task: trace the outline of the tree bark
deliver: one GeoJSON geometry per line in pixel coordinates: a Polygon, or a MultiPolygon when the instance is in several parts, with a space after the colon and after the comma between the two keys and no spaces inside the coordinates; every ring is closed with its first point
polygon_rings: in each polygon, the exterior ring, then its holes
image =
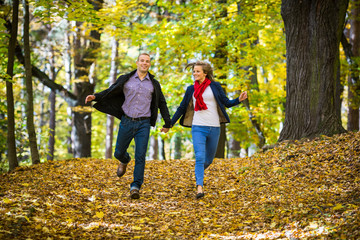
{"type": "MultiPolygon", "coordinates": [[[[359,101],[360,89],[359,74],[359,70],[358,66],[354,64],[350,64],[350,69],[351,73],[348,79],[348,99],[349,103],[348,118],[347,130],[352,131],[359,131],[359,111],[360,105],[359,101]]],[[[353,5],[353,9],[351,11],[350,24],[351,26],[350,31],[350,35],[349,40],[351,45],[352,57],[359,57],[360,55],[360,2],[357,0],[352,0],[353,5]]]]}
{"type": "MultiPolygon", "coordinates": [[[[47,160],[54,160],[55,144],[55,137],[56,117],[56,95],[55,91],[51,90],[49,97],[50,105],[50,109],[49,128],[49,132],[48,149],[47,160]]],[[[50,53],[49,61],[50,67],[50,76],[49,76],[52,81],[55,81],[55,75],[56,77],[55,68],[54,52],[51,46],[50,53]]]]}
{"type": "MultiPolygon", "coordinates": [[[[213,64],[219,71],[218,79],[221,81],[227,78],[226,70],[227,62],[227,54],[228,56],[227,47],[228,43],[226,38],[225,40],[219,32],[223,25],[220,20],[227,17],[227,7],[226,9],[227,0],[219,0],[217,1],[219,8],[219,14],[217,17],[218,22],[215,23],[216,25],[217,38],[215,40],[216,48],[214,57],[212,60],[213,64]]],[[[226,134],[226,125],[221,123],[220,130],[220,136],[215,158],[225,158],[226,134]]]]}
{"type": "Polygon", "coordinates": [[[32,78],[32,72],[31,67],[32,69],[30,53],[29,32],[29,6],[27,0],[23,0],[24,10],[24,49],[25,61],[26,83],[26,90],[27,94],[26,98],[27,102],[26,108],[27,122],[27,127],[29,138],[29,143],[31,155],[32,164],[36,164],[40,163],[39,153],[38,151],[36,137],[34,121],[33,93],[32,78]]]}
{"type": "Polygon", "coordinates": [[[321,135],[330,135],[346,132],[341,124],[340,107],[340,97],[339,78],[337,78],[339,62],[339,45],[343,29],[348,0],[326,1],[322,0],[300,1],[282,0],[281,13],[285,24],[287,59],[287,74],[285,118],[284,127],[280,134],[279,141],[306,138],[310,138],[321,135]]]}
{"type": "Polygon", "coordinates": [[[8,50],[7,74],[10,78],[11,81],[6,81],[7,110],[7,128],[8,132],[7,134],[8,154],[9,170],[11,171],[18,167],[18,163],[16,155],[15,132],[15,125],[14,106],[13,87],[12,83],[14,63],[15,53],[16,40],[17,36],[18,20],[18,14],[19,0],[13,0],[12,10],[13,8],[12,20],[13,24],[10,29],[10,38],[8,50]]]}
{"type": "Polygon", "coordinates": [[[174,145],[173,150],[172,159],[181,159],[181,144],[182,140],[181,138],[181,134],[177,133],[175,133],[173,137],[173,147],[174,145]]]}
{"type": "MultiPolygon", "coordinates": [[[[64,34],[64,44],[65,50],[63,56],[64,65],[65,73],[65,83],[66,81],[65,88],[70,91],[72,86],[71,82],[73,74],[72,71],[72,60],[71,53],[70,34],[71,34],[69,30],[71,25],[69,21],[67,19],[66,24],[66,29],[67,29],[64,34]]],[[[71,133],[71,128],[68,133],[67,140],[67,150],[69,154],[73,154],[72,142],[71,133]]],[[[72,116],[71,106],[67,106],[67,117],[66,121],[70,127],[71,125],[72,127],[72,121],[71,114],[72,116]]]]}
{"type": "Polygon", "coordinates": [[[149,155],[148,159],[150,160],[154,160],[158,159],[158,141],[156,137],[152,135],[150,136],[149,151],[149,155]]]}
{"type": "MultiPolygon", "coordinates": [[[[105,158],[109,158],[108,159],[112,158],[112,147],[114,132],[113,134],[114,124],[114,117],[110,115],[107,115],[107,122],[106,124],[107,128],[106,139],[106,143],[105,158]]],[[[118,48],[119,44],[115,37],[113,37],[112,42],[111,66],[110,73],[110,79],[109,84],[111,85],[116,82],[117,72],[117,66],[116,61],[118,57],[118,48]]]]}
{"type": "MultiPolygon", "coordinates": [[[[78,105],[76,108],[73,108],[72,115],[73,120],[72,137],[74,157],[78,158],[91,156],[91,111],[89,111],[88,107],[92,103],[85,104],[85,100],[86,96],[93,94],[95,83],[91,83],[89,80],[89,70],[91,65],[94,64],[96,57],[96,51],[100,46],[100,32],[96,30],[91,30],[89,35],[86,39],[82,38],[82,33],[80,29],[81,23],[77,22],[77,33],[75,39],[75,56],[74,60],[75,68],[75,76],[74,93],[76,97],[78,105]]],[[[98,11],[102,8],[103,0],[89,1],[94,6],[94,10],[98,11]]]]}
{"type": "Polygon", "coordinates": [[[232,137],[230,137],[228,141],[229,149],[228,154],[228,158],[236,158],[240,157],[240,153],[241,149],[240,142],[236,140],[232,137]]]}
{"type": "Polygon", "coordinates": [[[165,151],[165,142],[161,137],[159,134],[157,138],[158,142],[158,160],[166,160],[165,151]]]}

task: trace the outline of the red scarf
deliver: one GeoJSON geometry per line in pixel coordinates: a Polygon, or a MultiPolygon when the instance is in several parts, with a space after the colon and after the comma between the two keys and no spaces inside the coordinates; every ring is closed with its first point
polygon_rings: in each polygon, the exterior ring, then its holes
{"type": "Polygon", "coordinates": [[[194,111],[202,110],[206,110],[207,108],[207,107],[203,99],[202,95],[206,88],[207,87],[210,85],[211,82],[212,81],[207,78],[205,78],[205,79],[200,85],[198,81],[195,81],[194,86],[194,96],[196,100],[195,107],[194,111]]]}

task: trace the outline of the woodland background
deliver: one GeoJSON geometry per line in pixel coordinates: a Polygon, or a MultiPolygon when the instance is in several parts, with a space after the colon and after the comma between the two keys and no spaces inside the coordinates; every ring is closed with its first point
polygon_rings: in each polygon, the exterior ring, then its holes
{"type": "MultiPolygon", "coordinates": [[[[175,112],[188,85],[192,84],[191,72],[183,71],[188,62],[199,59],[210,61],[215,69],[216,80],[223,84],[224,89],[230,98],[238,97],[240,91],[248,91],[249,100],[238,107],[227,109],[232,123],[223,126],[217,157],[228,158],[251,155],[255,152],[282,141],[328,135],[359,130],[359,67],[360,8],[359,1],[310,1],[299,3],[285,0],[281,1],[219,0],[215,1],[161,0],[156,1],[126,0],[117,1],[107,0],[29,0],[19,1],[1,0],[0,17],[0,74],[2,78],[0,82],[0,167],[3,172],[21,165],[33,164],[50,160],[86,157],[101,158],[112,158],[112,151],[119,121],[96,111],[83,103],[86,95],[106,89],[118,76],[135,68],[136,57],[142,52],[149,52],[153,57],[151,71],[161,83],[171,114],[175,112]]],[[[193,155],[190,132],[177,124],[168,134],[160,134],[159,130],[163,123],[160,118],[156,127],[152,131],[147,159],[192,159],[193,155]]]]}

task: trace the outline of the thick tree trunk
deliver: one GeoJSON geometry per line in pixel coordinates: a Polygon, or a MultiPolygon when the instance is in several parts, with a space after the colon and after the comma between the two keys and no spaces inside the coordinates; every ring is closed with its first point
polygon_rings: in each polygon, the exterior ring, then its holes
{"type": "MultiPolygon", "coordinates": [[[[80,29],[81,27],[81,23],[77,22],[77,34],[75,40],[75,57],[74,61],[75,65],[75,76],[74,93],[77,99],[78,106],[73,108],[72,115],[73,120],[72,137],[74,157],[91,157],[91,110],[87,107],[91,105],[89,103],[85,105],[85,100],[86,96],[93,94],[95,83],[91,83],[89,79],[90,66],[95,62],[96,56],[96,51],[100,46],[100,32],[95,30],[90,30],[90,35],[85,39],[82,37],[83,33],[80,29]]],[[[94,6],[94,10],[97,11],[102,8],[103,0],[98,0],[96,1],[88,1],[94,6]]]]}
{"type": "MultiPolygon", "coordinates": [[[[105,158],[109,158],[108,159],[112,158],[112,147],[114,132],[113,134],[114,124],[114,117],[110,115],[107,116],[107,121],[106,125],[107,129],[106,136],[106,143],[105,158]]],[[[119,44],[115,37],[113,37],[112,42],[112,51],[111,60],[110,79],[109,84],[111,85],[116,82],[117,72],[117,66],[116,61],[118,57],[118,46],[119,44]]]]}
{"type": "Polygon", "coordinates": [[[286,89],[287,95],[286,99],[285,120],[284,127],[280,134],[279,141],[313,137],[320,135],[331,135],[345,131],[341,124],[340,109],[340,103],[338,71],[339,61],[339,45],[344,24],[345,15],[348,3],[348,0],[327,1],[322,0],[300,1],[282,0],[281,13],[285,24],[287,57],[287,82],[286,89]]]}
{"type": "Polygon", "coordinates": [[[33,97],[32,74],[32,68],[30,56],[29,32],[29,6],[27,0],[23,0],[24,10],[24,47],[25,61],[26,83],[26,87],[27,97],[26,95],[27,102],[27,106],[26,110],[27,114],[27,127],[29,138],[29,143],[31,155],[32,164],[36,164],[40,163],[39,153],[38,151],[36,137],[34,122],[34,116],[33,97]]]}
{"type": "MultiPolygon", "coordinates": [[[[18,167],[18,163],[16,155],[15,134],[15,127],[14,106],[13,87],[12,82],[6,80],[7,111],[7,142],[8,154],[9,170],[11,171],[18,167]]],[[[19,0],[13,0],[12,11],[13,9],[12,21],[13,23],[11,28],[9,45],[8,50],[7,74],[10,78],[11,81],[13,77],[14,62],[16,41],[17,36],[18,18],[18,14],[19,0]]]]}
{"type": "MultiPolygon", "coordinates": [[[[227,62],[227,54],[228,56],[227,48],[228,42],[227,44],[227,39],[224,39],[221,34],[218,34],[216,40],[215,38],[216,49],[214,57],[212,60],[214,67],[219,70],[218,79],[220,81],[227,79],[227,68],[226,70],[227,62]]],[[[225,158],[226,134],[226,125],[221,123],[221,129],[219,141],[216,153],[214,158],[225,158]]],[[[216,32],[220,30],[223,26],[221,20],[227,17],[227,10],[226,6],[227,4],[227,0],[217,0],[219,8],[219,15],[215,17],[217,17],[216,28],[216,32]]]]}
{"type": "MultiPolygon", "coordinates": [[[[49,129],[48,152],[47,155],[47,160],[54,160],[55,144],[55,137],[56,117],[56,95],[55,91],[51,90],[49,97],[50,105],[49,129]]],[[[55,68],[54,52],[51,46],[50,53],[49,61],[50,65],[50,72],[49,76],[51,80],[55,81],[55,75],[56,77],[55,68]]]]}
{"type": "MultiPolygon", "coordinates": [[[[348,98],[349,104],[348,119],[347,130],[352,131],[359,131],[359,109],[360,105],[359,100],[359,96],[357,96],[360,92],[359,71],[358,66],[355,67],[352,63],[350,66],[351,75],[348,78],[348,98]]],[[[360,2],[357,0],[352,0],[353,8],[351,12],[350,23],[351,26],[350,31],[350,35],[349,40],[351,45],[352,57],[360,57],[360,2]]]]}
{"type": "Polygon", "coordinates": [[[217,149],[215,156],[215,158],[225,158],[225,149],[227,137],[226,136],[226,126],[225,124],[221,124],[220,127],[220,135],[218,144],[217,149]]]}

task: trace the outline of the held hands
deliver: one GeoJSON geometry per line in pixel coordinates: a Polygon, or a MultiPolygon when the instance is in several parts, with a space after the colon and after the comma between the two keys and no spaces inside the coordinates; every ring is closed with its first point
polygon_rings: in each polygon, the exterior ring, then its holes
{"type": "Polygon", "coordinates": [[[85,100],[85,104],[87,104],[89,102],[93,101],[95,98],[95,96],[93,95],[88,95],[85,100]]]}
{"type": "Polygon", "coordinates": [[[169,131],[169,128],[163,128],[159,131],[166,133],[169,131]]]}
{"type": "Polygon", "coordinates": [[[247,99],[248,95],[247,97],[247,91],[245,91],[241,93],[239,97],[239,100],[240,102],[246,99],[247,99]]]}

